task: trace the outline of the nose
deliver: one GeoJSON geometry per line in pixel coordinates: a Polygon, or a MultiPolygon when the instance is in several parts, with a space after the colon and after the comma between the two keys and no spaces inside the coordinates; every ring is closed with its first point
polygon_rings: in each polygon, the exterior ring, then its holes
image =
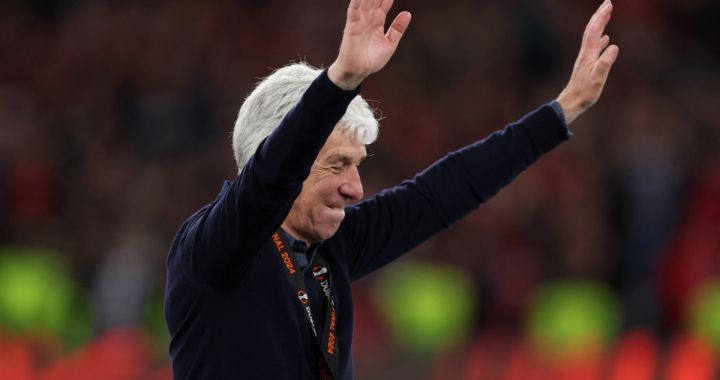
{"type": "Polygon", "coordinates": [[[363,189],[361,180],[357,166],[353,166],[344,172],[345,175],[342,183],[339,189],[340,193],[349,203],[353,203],[359,201],[363,196],[363,189]]]}

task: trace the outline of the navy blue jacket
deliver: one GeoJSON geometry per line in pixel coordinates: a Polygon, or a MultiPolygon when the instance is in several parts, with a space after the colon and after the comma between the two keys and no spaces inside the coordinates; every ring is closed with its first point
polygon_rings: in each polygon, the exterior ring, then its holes
{"type": "MultiPolygon", "coordinates": [[[[318,153],[357,91],[344,91],[334,85],[324,71],[311,85],[297,105],[288,113],[279,126],[261,145],[236,179],[225,183],[216,199],[193,215],[182,225],[173,242],[167,261],[168,270],[165,297],[165,315],[172,339],[170,345],[174,377],[180,379],[317,379],[318,346],[282,264],[278,259],[271,237],[285,219],[318,153]]],[[[340,379],[352,379],[351,346],[353,326],[352,282],[387,264],[470,212],[496,193],[529,165],[568,137],[569,133],[556,103],[542,106],[515,123],[481,141],[449,154],[409,180],[346,209],[346,216],[336,234],[321,245],[320,249],[327,260],[333,277],[332,294],[337,310],[337,343],[340,355],[340,379]]],[[[316,286],[309,290],[314,305],[324,301],[316,286]]]]}

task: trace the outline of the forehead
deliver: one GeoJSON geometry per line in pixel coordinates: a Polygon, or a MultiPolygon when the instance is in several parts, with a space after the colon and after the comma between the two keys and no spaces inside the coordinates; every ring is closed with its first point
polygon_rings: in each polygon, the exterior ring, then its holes
{"type": "Polygon", "coordinates": [[[348,138],[342,131],[336,129],[336,130],[332,132],[319,154],[318,159],[322,161],[329,160],[348,159],[359,162],[367,156],[365,145],[352,138],[348,138]]]}

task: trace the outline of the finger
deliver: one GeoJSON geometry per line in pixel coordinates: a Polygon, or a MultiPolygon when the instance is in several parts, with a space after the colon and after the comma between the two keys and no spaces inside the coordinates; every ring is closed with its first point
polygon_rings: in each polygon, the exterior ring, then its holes
{"type": "Polygon", "coordinates": [[[610,19],[613,7],[612,2],[608,0],[606,0],[598,9],[592,17],[588,24],[586,28],[586,33],[588,38],[599,38],[602,34],[610,19]]]}
{"type": "Polygon", "coordinates": [[[404,33],[407,29],[410,23],[412,15],[407,11],[403,11],[398,14],[390,26],[386,34],[386,36],[389,41],[393,46],[397,46],[404,33]]]}
{"type": "Polygon", "coordinates": [[[605,30],[605,27],[610,20],[610,15],[612,11],[612,3],[608,0],[606,0],[595,13],[588,23],[583,34],[583,39],[580,48],[580,55],[592,58],[593,60],[598,58],[607,44],[603,41],[602,36],[605,30]]]}
{"type": "Polygon", "coordinates": [[[347,16],[347,23],[354,23],[358,21],[362,18],[362,8],[366,2],[366,0],[351,0],[348,7],[347,16]]]}
{"type": "Polygon", "coordinates": [[[603,82],[604,82],[608,75],[613,65],[617,58],[619,53],[619,49],[617,45],[611,45],[603,51],[598,60],[596,67],[596,72],[600,77],[603,82]]]}
{"type": "Polygon", "coordinates": [[[378,6],[380,0],[351,0],[350,7],[354,7],[354,9],[361,10],[368,10],[374,8],[378,6]]]}
{"type": "Polygon", "coordinates": [[[604,35],[600,40],[597,48],[599,52],[600,52],[604,51],[607,46],[608,46],[610,39],[608,35],[604,35]]]}
{"type": "Polygon", "coordinates": [[[347,15],[347,23],[353,23],[357,22],[362,18],[361,11],[359,8],[348,8],[347,15]]]}
{"type": "Polygon", "coordinates": [[[393,4],[394,0],[382,0],[380,6],[384,13],[387,14],[391,8],[393,4]]]}
{"type": "Polygon", "coordinates": [[[611,18],[613,7],[612,2],[608,0],[605,5],[603,9],[601,10],[595,23],[593,32],[600,36],[604,31],[611,18]]]}

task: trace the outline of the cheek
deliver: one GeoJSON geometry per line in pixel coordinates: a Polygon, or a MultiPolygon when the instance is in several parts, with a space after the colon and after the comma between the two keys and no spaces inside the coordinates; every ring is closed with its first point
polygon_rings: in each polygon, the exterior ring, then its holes
{"type": "Polygon", "coordinates": [[[316,202],[313,198],[312,192],[308,191],[304,188],[300,195],[296,199],[290,212],[294,217],[297,221],[302,221],[303,224],[307,223],[307,219],[312,217],[316,202]]]}
{"type": "Polygon", "coordinates": [[[338,192],[339,181],[333,177],[326,177],[323,181],[319,181],[312,186],[308,188],[308,197],[312,199],[313,201],[323,203],[327,203],[328,201],[332,201],[338,192]]]}
{"type": "Polygon", "coordinates": [[[316,218],[317,211],[321,210],[323,203],[323,198],[319,192],[314,188],[308,188],[304,189],[300,196],[296,200],[295,205],[299,212],[303,213],[305,217],[316,218]]]}
{"type": "Polygon", "coordinates": [[[313,178],[305,182],[301,193],[295,202],[299,211],[305,214],[303,218],[310,218],[313,223],[322,222],[327,218],[326,211],[326,205],[331,205],[340,203],[338,190],[339,180],[330,175],[319,178],[313,178]]]}

